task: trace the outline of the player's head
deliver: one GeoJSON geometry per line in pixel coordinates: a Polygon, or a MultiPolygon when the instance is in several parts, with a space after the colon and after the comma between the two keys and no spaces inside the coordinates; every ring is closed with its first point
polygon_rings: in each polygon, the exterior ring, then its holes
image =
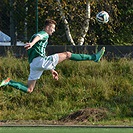
{"type": "Polygon", "coordinates": [[[53,31],[54,33],[55,31],[56,22],[54,20],[50,19],[46,19],[46,20],[44,24],[44,30],[50,35],[52,35],[53,31]]]}

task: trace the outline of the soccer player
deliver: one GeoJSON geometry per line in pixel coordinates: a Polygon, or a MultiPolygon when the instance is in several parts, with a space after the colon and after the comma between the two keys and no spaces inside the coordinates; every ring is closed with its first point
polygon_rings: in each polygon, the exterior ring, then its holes
{"type": "Polygon", "coordinates": [[[32,36],[29,43],[26,43],[25,48],[28,52],[28,59],[30,66],[30,72],[27,85],[25,85],[19,82],[16,82],[8,78],[4,80],[0,83],[0,87],[8,85],[12,87],[20,90],[24,92],[28,92],[31,93],[35,87],[35,86],[37,79],[39,79],[42,74],[44,70],[50,70],[54,79],[57,80],[58,80],[58,74],[55,68],[58,63],[60,63],[65,60],[70,59],[68,60],[80,61],[93,60],[91,61],[99,62],[105,51],[105,47],[102,48],[98,53],[90,55],[88,54],[75,54],[68,51],[60,53],[57,53],[46,57],[45,50],[48,43],[48,39],[50,35],[52,35],[55,31],[56,22],[54,20],[48,19],[47,19],[44,24],[44,26],[43,30],[32,36]]]}

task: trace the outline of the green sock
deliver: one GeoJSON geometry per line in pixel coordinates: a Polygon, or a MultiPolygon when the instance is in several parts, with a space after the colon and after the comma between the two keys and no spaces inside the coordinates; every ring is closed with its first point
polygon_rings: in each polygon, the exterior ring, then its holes
{"type": "Polygon", "coordinates": [[[12,80],[10,80],[8,84],[10,86],[15,88],[24,92],[27,92],[28,88],[28,87],[23,84],[19,82],[16,82],[12,80]]]}
{"type": "Polygon", "coordinates": [[[70,60],[81,61],[89,60],[93,60],[93,62],[96,58],[95,54],[90,55],[88,54],[73,54],[72,52],[72,56],[71,54],[70,60]]]}

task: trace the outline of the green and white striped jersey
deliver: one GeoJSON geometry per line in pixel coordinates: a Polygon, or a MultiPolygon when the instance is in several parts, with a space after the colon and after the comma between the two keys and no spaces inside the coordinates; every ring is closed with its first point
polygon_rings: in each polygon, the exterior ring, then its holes
{"type": "Polygon", "coordinates": [[[45,50],[48,43],[48,40],[49,36],[45,31],[42,31],[38,32],[39,33],[33,35],[30,40],[31,43],[32,41],[36,36],[40,36],[41,40],[36,43],[32,46],[33,47],[29,49],[28,52],[28,59],[29,63],[31,63],[33,59],[39,56],[43,57],[47,56],[44,54],[46,53],[45,50]]]}

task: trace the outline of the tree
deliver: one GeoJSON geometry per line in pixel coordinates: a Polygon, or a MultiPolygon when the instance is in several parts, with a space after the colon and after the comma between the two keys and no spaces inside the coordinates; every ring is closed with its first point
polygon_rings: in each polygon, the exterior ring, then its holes
{"type": "MultiPolygon", "coordinates": [[[[84,43],[84,39],[88,31],[89,27],[90,13],[90,0],[85,0],[87,1],[84,1],[85,6],[86,4],[86,10],[85,14],[87,15],[85,15],[83,20],[84,20],[82,24],[82,28],[81,26],[80,31],[79,37],[77,43],[79,45],[83,45],[84,43]]],[[[68,21],[67,20],[64,12],[63,11],[63,10],[60,0],[57,0],[59,8],[60,14],[61,17],[65,27],[65,31],[67,36],[67,38],[70,43],[70,44],[75,45],[75,44],[72,37],[70,30],[68,21]]],[[[75,1],[80,4],[80,1],[78,0],[79,1],[75,1]]]]}
{"type": "MultiPolygon", "coordinates": [[[[68,44],[77,45],[127,45],[132,44],[133,40],[133,36],[132,31],[133,27],[133,23],[132,19],[133,15],[132,0],[46,0],[48,1],[42,0],[38,0],[38,29],[41,30],[44,24],[45,19],[49,18],[54,19],[57,23],[57,29],[49,41],[49,44],[56,45],[70,45],[68,44]],[[103,9],[108,12],[110,16],[110,21],[106,24],[98,24],[95,18],[96,14],[103,9]]],[[[32,0],[14,0],[13,7],[12,9],[8,0],[0,0],[0,19],[1,19],[0,23],[1,29],[5,33],[9,35],[10,31],[10,11],[13,10],[13,18],[15,29],[15,33],[17,36],[17,40],[24,41],[29,40],[32,34],[36,32],[36,2],[32,0]]]]}
{"type": "Polygon", "coordinates": [[[65,28],[66,35],[68,40],[69,43],[70,41],[70,44],[75,45],[74,41],[73,40],[72,36],[70,32],[69,24],[66,18],[64,13],[63,12],[62,6],[60,0],[57,0],[59,8],[61,18],[64,24],[65,28]]]}
{"type": "Polygon", "coordinates": [[[89,29],[89,25],[90,15],[90,0],[86,0],[86,17],[84,19],[83,26],[81,28],[81,32],[80,36],[78,40],[78,44],[81,45],[83,45],[85,38],[86,35],[89,29]]]}

